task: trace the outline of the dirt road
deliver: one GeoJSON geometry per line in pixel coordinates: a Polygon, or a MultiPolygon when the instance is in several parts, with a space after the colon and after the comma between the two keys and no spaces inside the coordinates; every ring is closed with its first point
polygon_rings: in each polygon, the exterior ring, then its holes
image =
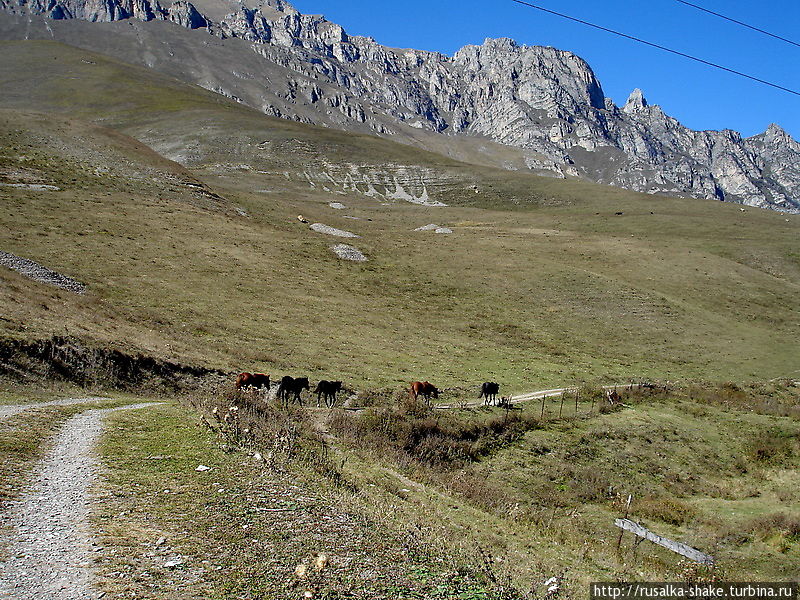
{"type": "MultiPolygon", "coordinates": [[[[69,419],[62,427],[52,449],[36,470],[22,497],[13,503],[0,518],[0,522],[10,533],[6,540],[7,561],[0,563],[0,597],[12,600],[87,600],[101,597],[91,586],[91,569],[93,546],[92,534],[86,523],[90,507],[89,490],[97,475],[98,463],[93,451],[103,430],[105,416],[113,411],[138,409],[153,406],[158,403],[141,403],[116,408],[88,410],[69,419]]],[[[0,407],[0,419],[34,408],[80,403],[92,400],[84,398],[25,405],[0,407]]]]}
{"type": "MultiPolygon", "coordinates": [[[[560,396],[563,392],[575,393],[576,387],[566,387],[564,388],[558,388],[528,392],[522,394],[512,395],[510,403],[515,404],[532,400],[560,396]]],[[[458,405],[447,404],[437,405],[433,408],[440,409],[450,409],[463,407],[476,407],[485,405],[482,399],[458,405]]],[[[629,389],[636,384],[625,384],[617,385],[610,385],[602,386],[602,389],[606,390],[619,389],[617,390],[629,389]]]]}
{"type": "Polygon", "coordinates": [[[39,408],[43,408],[55,406],[64,406],[77,404],[97,402],[109,399],[102,397],[88,397],[86,398],[67,398],[50,401],[17,405],[0,405],[0,421],[4,420],[10,417],[28,410],[39,408]]]}

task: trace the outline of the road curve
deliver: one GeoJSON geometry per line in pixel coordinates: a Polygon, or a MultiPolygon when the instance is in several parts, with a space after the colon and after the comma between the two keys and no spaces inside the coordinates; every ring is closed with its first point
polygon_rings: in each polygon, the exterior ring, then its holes
{"type": "Polygon", "coordinates": [[[52,401],[14,405],[0,405],[0,421],[15,415],[32,409],[56,406],[64,406],[77,404],[97,402],[111,399],[106,397],[87,397],[83,398],[66,398],[52,401]]]}
{"type": "MultiPolygon", "coordinates": [[[[565,392],[575,392],[577,388],[573,387],[558,388],[529,392],[512,396],[510,401],[511,405],[532,400],[558,396],[565,392]]],[[[458,405],[437,405],[433,407],[436,409],[449,409],[464,407],[476,407],[484,405],[483,399],[458,405]]],[[[629,389],[636,384],[616,384],[612,385],[601,386],[603,390],[620,389],[629,389]]]]}

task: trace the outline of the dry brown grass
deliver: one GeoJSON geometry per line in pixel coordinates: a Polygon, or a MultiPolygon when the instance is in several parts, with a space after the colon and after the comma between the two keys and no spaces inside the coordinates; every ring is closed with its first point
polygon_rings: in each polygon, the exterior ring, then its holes
{"type": "Polygon", "coordinates": [[[213,95],[134,68],[54,44],[11,43],[0,72],[14,93],[5,100],[51,113],[41,117],[9,116],[0,123],[3,164],[23,164],[65,185],[60,193],[4,189],[3,248],[86,282],[90,292],[79,298],[34,285],[14,273],[0,273],[4,311],[0,335],[29,339],[69,333],[105,346],[125,346],[177,362],[265,372],[295,369],[324,378],[349,381],[352,386],[388,386],[426,377],[442,387],[479,384],[484,377],[502,382],[505,394],[589,380],[618,381],[634,374],[671,379],[690,377],[745,379],[783,375],[794,369],[800,320],[793,301],[800,272],[796,258],[797,221],[766,211],[742,212],[722,203],[660,198],[603,187],[475,167],[383,140],[274,120],[213,95]],[[398,203],[390,207],[349,189],[344,196],[311,188],[303,173],[329,161],[337,171],[365,161],[383,171],[393,164],[423,168],[445,182],[447,207],[435,209],[398,203]],[[345,264],[329,251],[330,241],[296,222],[298,212],[336,227],[356,227],[370,263],[345,264]],[[117,135],[139,136],[173,157],[191,147],[192,171],[161,161],[132,139],[111,146],[90,122],[83,128],[69,116],[96,119],[119,128],[117,135]],[[410,234],[420,223],[482,222],[436,239],[410,234]],[[184,173],[211,186],[228,201],[194,202],[196,189],[174,178],[184,173]],[[475,206],[457,205],[475,182],[492,193],[475,206]],[[86,178],[86,168],[102,159],[126,172],[86,178]],[[332,198],[343,201],[358,221],[346,221],[327,207],[332,198]],[[776,268],[766,272],[744,256],[754,248],[776,268]],[[298,143],[311,154],[286,152],[298,143]],[[624,208],[624,220],[612,216],[624,208]]]}
{"type": "Polygon", "coordinates": [[[693,507],[685,502],[673,497],[644,497],[635,501],[633,515],[653,519],[673,525],[681,525],[685,524],[695,517],[697,512],[693,507]]]}
{"type": "Polygon", "coordinates": [[[387,458],[404,462],[408,460],[420,463],[428,467],[445,471],[462,467],[518,439],[527,431],[540,425],[538,418],[529,412],[514,410],[502,412],[481,410],[473,411],[436,411],[422,402],[409,398],[406,394],[396,406],[372,407],[359,414],[340,412],[330,420],[331,431],[345,442],[360,450],[372,452],[376,458],[387,458]]]}

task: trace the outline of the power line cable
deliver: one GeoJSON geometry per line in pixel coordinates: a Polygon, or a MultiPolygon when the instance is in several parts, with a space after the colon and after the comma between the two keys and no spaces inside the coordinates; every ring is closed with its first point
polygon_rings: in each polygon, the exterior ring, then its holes
{"type": "Polygon", "coordinates": [[[583,20],[539,6],[520,0],[512,0],[513,2],[548,13],[609,33],[683,57],[757,82],[800,96],[800,92],[718,64],[657,44],[620,32],[583,20]]]}
{"type": "Polygon", "coordinates": [[[793,45],[800,48],[800,44],[791,40],[735,19],[684,0],[676,0],[676,1],[688,6],[742,26],[793,45]]]}

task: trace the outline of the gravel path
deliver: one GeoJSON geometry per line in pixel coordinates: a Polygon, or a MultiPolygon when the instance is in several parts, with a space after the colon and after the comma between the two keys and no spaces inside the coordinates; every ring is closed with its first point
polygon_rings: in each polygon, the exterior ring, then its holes
{"type": "MultiPolygon", "coordinates": [[[[91,567],[93,550],[97,551],[86,521],[90,508],[90,488],[97,474],[99,462],[92,452],[103,430],[104,416],[111,412],[149,407],[158,403],[142,403],[108,409],[92,409],[73,417],[66,422],[56,438],[54,447],[35,472],[32,482],[19,500],[13,502],[7,512],[0,517],[0,524],[11,529],[7,561],[0,563],[0,598],[12,600],[87,600],[102,597],[91,586],[91,567]]],[[[18,413],[36,405],[18,406],[18,413]]]]}
{"type": "Polygon", "coordinates": [[[16,271],[31,279],[79,294],[85,293],[86,289],[85,285],[73,279],[45,267],[34,261],[17,256],[7,252],[0,251],[0,265],[16,271]]]}
{"type": "Polygon", "coordinates": [[[64,406],[76,404],[96,402],[110,399],[102,397],[90,397],[86,398],[68,398],[51,401],[18,405],[10,405],[6,406],[0,405],[0,421],[20,413],[29,410],[39,408],[55,406],[64,406]]]}

